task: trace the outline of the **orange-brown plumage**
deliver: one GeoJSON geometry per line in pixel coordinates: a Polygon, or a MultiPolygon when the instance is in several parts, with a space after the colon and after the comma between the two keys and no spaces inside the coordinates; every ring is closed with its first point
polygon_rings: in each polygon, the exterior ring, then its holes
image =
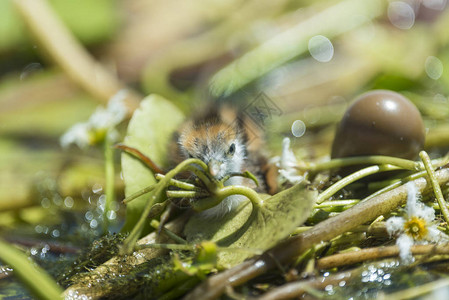
{"type": "MultiPolygon", "coordinates": [[[[248,170],[258,177],[263,190],[265,186],[263,173],[265,172],[266,161],[265,157],[261,154],[261,142],[254,139],[254,129],[247,126],[248,120],[235,109],[228,106],[215,107],[195,116],[182,125],[176,136],[177,144],[175,151],[176,162],[179,162],[187,158],[192,157],[200,159],[209,165],[209,171],[212,176],[219,180],[232,173],[238,173],[248,170]],[[252,145],[248,146],[248,138],[252,138],[252,145]]],[[[218,205],[204,212],[203,215],[210,217],[222,216],[236,207],[240,204],[244,197],[239,195],[229,197],[224,200],[218,205]]],[[[250,180],[243,179],[240,177],[233,177],[226,181],[224,185],[230,185],[241,184],[255,187],[254,183],[250,180]]],[[[258,136],[261,141],[261,134],[258,136]]]]}

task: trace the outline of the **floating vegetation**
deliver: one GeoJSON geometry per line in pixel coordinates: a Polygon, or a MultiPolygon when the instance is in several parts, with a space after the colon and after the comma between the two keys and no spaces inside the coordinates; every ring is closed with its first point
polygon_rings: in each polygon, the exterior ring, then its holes
{"type": "Polygon", "coordinates": [[[0,119],[0,298],[179,299],[255,298],[262,299],[318,298],[387,299],[429,297],[448,298],[449,218],[449,111],[448,40],[449,12],[446,1],[265,1],[165,1],[149,4],[146,0],[122,1],[7,0],[0,2],[0,119]]]}

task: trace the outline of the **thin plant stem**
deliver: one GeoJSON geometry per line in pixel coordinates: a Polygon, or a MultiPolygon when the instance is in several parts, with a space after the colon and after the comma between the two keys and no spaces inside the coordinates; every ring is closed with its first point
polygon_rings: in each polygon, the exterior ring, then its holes
{"type": "MultiPolygon", "coordinates": [[[[449,225],[449,210],[447,206],[447,204],[444,198],[442,193],[441,188],[436,178],[434,170],[429,157],[427,153],[424,151],[420,151],[419,155],[423,162],[432,186],[435,195],[441,211],[445,220],[447,225],[445,226],[448,227],[449,225]]],[[[448,228],[446,228],[447,232],[448,228]]]]}
{"type": "Polygon", "coordinates": [[[140,190],[125,198],[122,202],[125,204],[127,204],[133,200],[137,198],[154,190],[156,185],[154,183],[153,185],[146,187],[140,190]]]}
{"type": "MultiPolygon", "coordinates": [[[[209,277],[183,298],[187,300],[194,299],[216,299],[224,292],[227,287],[240,285],[274,268],[276,264],[273,259],[274,256],[277,262],[284,263],[293,261],[316,244],[329,241],[337,236],[353,229],[395,209],[406,202],[407,196],[407,189],[404,185],[371,199],[371,201],[362,202],[341,213],[337,216],[325,220],[306,231],[290,238],[282,242],[270,249],[260,256],[251,258],[236,266],[223,272],[209,277]]],[[[435,172],[439,183],[444,184],[449,182],[449,169],[442,169],[435,172]]],[[[420,193],[431,185],[422,178],[414,180],[414,181],[420,193]]],[[[343,280],[339,277],[339,281],[343,280]]]]}
{"type": "MultiPolygon", "coordinates": [[[[164,226],[161,229],[164,234],[165,234],[174,241],[178,243],[179,244],[187,244],[187,241],[182,238],[164,226]]],[[[154,219],[150,222],[150,224],[154,229],[158,229],[160,225],[160,222],[154,219]]]]}
{"type": "Polygon", "coordinates": [[[115,174],[113,149],[111,139],[109,138],[109,134],[106,134],[104,141],[105,168],[106,187],[105,191],[106,197],[106,201],[103,215],[104,225],[104,232],[108,232],[109,223],[109,219],[108,217],[109,213],[112,209],[115,199],[115,174]]]}
{"type": "MultiPolygon", "coordinates": [[[[171,179],[179,173],[194,168],[198,174],[206,174],[204,173],[207,169],[207,165],[202,161],[198,159],[187,159],[180,163],[175,168],[168,172],[164,178],[155,185],[155,189],[150,193],[149,200],[146,204],[140,218],[136,224],[131,231],[129,235],[125,240],[120,250],[120,254],[128,254],[132,252],[141,233],[153,205],[158,202],[161,202],[161,198],[166,196],[163,192],[169,185],[171,179]],[[198,165],[202,170],[192,166],[192,164],[198,165]]],[[[207,185],[207,181],[205,184],[207,185]]]]}
{"type": "Polygon", "coordinates": [[[0,260],[11,267],[14,271],[14,276],[18,278],[38,299],[62,299],[62,290],[54,280],[41,268],[36,264],[30,261],[29,257],[20,251],[15,247],[7,243],[0,239],[0,260]]]}
{"type": "MultiPolygon", "coordinates": [[[[381,259],[379,258],[395,257],[399,256],[400,250],[398,246],[381,246],[383,247],[367,248],[355,251],[340,253],[332,255],[319,259],[316,264],[317,268],[321,270],[326,269],[331,269],[336,267],[347,266],[370,260],[381,259]]],[[[446,245],[442,246],[430,245],[415,245],[410,248],[412,255],[445,254],[449,254],[449,247],[446,245]]]]}
{"type": "Polygon", "coordinates": [[[170,190],[166,192],[167,197],[174,198],[196,198],[201,197],[210,196],[210,194],[206,192],[192,191],[174,191],[170,190]]]}
{"type": "Polygon", "coordinates": [[[404,169],[413,170],[417,171],[422,169],[422,165],[418,162],[400,158],[388,156],[358,156],[360,157],[339,158],[330,160],[330,161],[319,163],[313,163],[307,164],[297,168],[301,169],[305,169],[312,172],[317,172],[332,169],[344,167],[354,165],[367,164],[374,165],[372,164],[381,165],[392,165],[404,169]]]}
{"type": "MultiPolygon", "coordinates": [[[[192,184],[178,180],[174,179],[171,179],[170,181],[170,185],[173,186],[177,187],[184,190],[200,190],[200,188],[192,184]]],[[[156,180],[160,181],[161,180],[166,176],[162,174],[156,174],[155,176],[156,180]]]]}
{"type": "Polygon", "coordinates": [[[147,156],[137,149],[136,148],[119,143],[115,145],[115,148],[120,149],[125,152],[135,157],[145,164],[153,173],[157,173],[164,174],[166,173],[152,160],[147,156]]]}
{"type": "Polygon", "coordinates": [[[247,197],[251,202],[254,207],[259,208],[263,208],[263,201],[258,194],[254,190],[250,188],[245,186],[240,186],[234,185],[232,186],[227,186],[220,189],[215,192],[212,197],[205,198],[199,199],[192,203],[193,209],[197,211],[202,211],[210,208],[217,205],[224,199],[229,196],[239,194],[247,197]]]}
{"type": "Polygon", "coordinates": [[[363,201],[367,201],[383,193],[387,192],[396,188],[409,181],[411,181],[422,177],[426,174],[425,170],[413,174],[406,177],[385,187],[370,195],[363,199],[361,200],[363,201]]]}
{"type": "Polygon", "coordinates": [[[352,206],[360,202],[360,200],[335,200],[333,201],[327,201],[323,202],[320,204],[315,205],[314,208],[323,208],[339,206],[352,206]]]}
{"type": "Polygon", "coordinates": [[[379,166],[372,166],[362,169],[347,176],[337,182],[321,193],[318,197],[316,203],[320,204],[328,199],[341,189],[346,186],[360,179],[373,174],[385,171],[395,170],[399,168],[389,165],[381,165],[379,166]]]}

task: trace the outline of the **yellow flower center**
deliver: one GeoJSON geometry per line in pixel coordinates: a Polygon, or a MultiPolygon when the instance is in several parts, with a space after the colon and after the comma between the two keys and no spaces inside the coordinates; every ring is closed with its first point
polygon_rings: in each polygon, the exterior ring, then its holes
{"type": "Polygon", "coordinates": [[[405,233],[412,237],[415,240],[420,240],[422,239],[427,235],[428,231],[426,221],[423,219],[415,216],[411,218],[404,224],[404,229],[405,233]]]}

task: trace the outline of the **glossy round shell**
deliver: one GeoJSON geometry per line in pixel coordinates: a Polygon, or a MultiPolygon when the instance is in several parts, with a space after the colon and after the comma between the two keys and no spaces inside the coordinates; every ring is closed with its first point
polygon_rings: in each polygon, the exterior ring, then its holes
{"type": "Polygon", "coordinates": [[[374,90],[363,94],[357,98],[353,104],[348,108],[341,121],[337,129],[332,148],[332,158],[337,158],[368,155],[386,155],[409,159],[415,159],[419,153],[423,149],[425,138],[425,129],[421,115],[417,108],[405,97],[395,92],[384,90],[374,90]]]}

